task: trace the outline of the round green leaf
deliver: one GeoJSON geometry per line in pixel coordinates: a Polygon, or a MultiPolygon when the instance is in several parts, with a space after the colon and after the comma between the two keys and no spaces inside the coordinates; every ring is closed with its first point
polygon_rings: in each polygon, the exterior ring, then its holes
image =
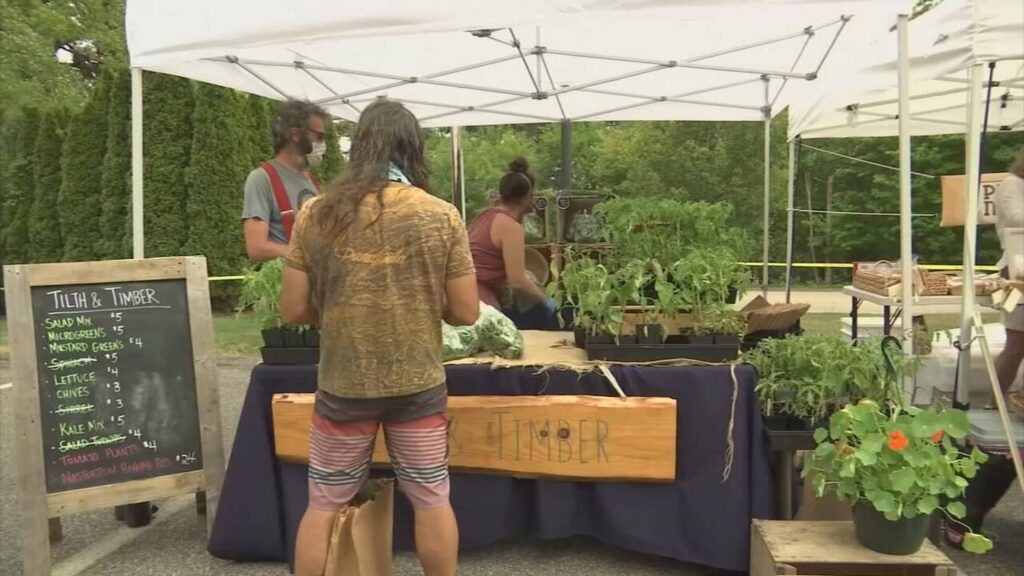
{"type": "Polygon", "coordinates": [[[965,534],[963,545],[964,550],[972,553],[981,554],[987,553],[989,551],[994,547],[992,541],[983,535],[972,533],[965,534]]]}
{"type": "Polygon", "coordinates": [[[940,505],[937,497],[933,495],[927,495],[917,502],[917,510],[923,514],[931,514],[940,505]]]}
{"type": "Polygon", "coordinates": [[[814,439],[816,443],[820,444],[828,440],[829,436],[829,431],[823,428],[819,428],[814,431],[814,439]]]}
{"type": "Polygon", "coordinates": [[[946,507],[947,512],[956,518],[961,519],[966,515],[966,506],[961,502],[950,502],[946,507]]]}

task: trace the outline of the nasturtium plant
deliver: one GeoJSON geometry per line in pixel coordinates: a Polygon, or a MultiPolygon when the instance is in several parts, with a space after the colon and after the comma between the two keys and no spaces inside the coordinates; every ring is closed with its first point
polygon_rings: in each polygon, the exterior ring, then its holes
{"type": "Polygon", "coordinates": [[[874,401],[864,400],[856,404],[849,404],[831,416],[828,429],[820,428],[813,433],[817,446],[803,475],[811,475],[817,497],[833,492],[842,500],[855,503],[864,499],[891,521],[931,514],[938,510],[967,530],[963,546],[969,551],[982,553],[992,548],[991,540],[974,533],[958,521],[966,515],[966,507],[959,499],[982,463],[987,462],[987,455],[975,448],[969,453],[963,453],[954,441],[965,437],[970,429],[966,412],[953,409],[890,408],[884,411],[874,401]]]}

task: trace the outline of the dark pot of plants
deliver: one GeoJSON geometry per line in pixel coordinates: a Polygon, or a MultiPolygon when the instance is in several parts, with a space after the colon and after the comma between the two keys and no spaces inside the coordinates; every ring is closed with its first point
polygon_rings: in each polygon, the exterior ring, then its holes
{"type": "Polygon", "coordinates": [[[615,337],[610,334],[598,333],[600,334],[588,334],[586,337],[586,344],[588,345],[592,344],[599,345],[610,345],[615,343],[615,337]]]}
{"type": "Polygon", "coordinates": [[[716,345],[740,346],[740,338],[735,335],[728,335],[720,334],[714,336],[714,341],[716,345]]]}
{"type": "Polygon", "coordinates": [[[687,336],[689,344],[694,345],[714,345],[714,336],[706,334],[698,335],[691,334],[687,336]]]}
{"type": "Polygon", "coordinates": [[[304,334],[298,330],[293,328],[287,328],[283,330],[284,347],[289,348],[300,348],[305,346],[304,338],[304,334]]]}
{"type": "Polygon", "coordinates": [[[682,334],[669,334],[665,339],[665,344],[676,345],[688,344],[689,340],[687,336],[682,334]]]}
{"type": "Polygon", "coordinates": [[[265,347],[272,348],[277,348],[284,347],[284,341],[283,328],[279,327],[264,329],[261,332],[265,347]]]}
{"type": "Polygon", "coordinates": [[[728,290],[726,301],[727,304],[736,304],[738,297],[738,288],[733,287],[728,290]]]}
{"type": "Polygon", "coordinates": [[[877,552],[893,555],[911,555],[920,550],[926,537],[929,525],[930,515],[920,514],[912,518],[903,517],[895,521],[887,520],[883,513],[877,511],[869,501],[859,500],[853,507],[853,519],[857,540],[866,547],[877,552]]]}
{"type": "Polygon", "coordinates": [[[582,328],[574,328],[574,343],[577,348],[585,349],[587,342],[587,336],[586,329],[582,328]]]}
{"type": "Polygon", "coordinates": [[[310,328],[304,332],[304,347],[311,348],[315,348],[319,347],[320,339],[320,334],[318,328],[310,328]]]}
{"type": "Polygon", "coordinates": [[[780,415],[767,416],[762,416],[764,427],[769,430],[778,431],[785,431],[790,429],[788,426],[790,417],[786,415],[780,415]]]}
{"type": "Polygon", "coordinates": [[[662,344],[663,340],[663,327],[659,324],[639,324],[635,326],[636,340],[638,344],[644,344],[655,345],[662,344]]]}

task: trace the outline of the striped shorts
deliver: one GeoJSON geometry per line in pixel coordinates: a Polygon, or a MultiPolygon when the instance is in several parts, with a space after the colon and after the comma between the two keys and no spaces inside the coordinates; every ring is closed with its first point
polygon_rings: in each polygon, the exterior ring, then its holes
{"type": "Polygon", "coordinates": [[[340,423],[329,420],[315,410],[311,426],[309,474],[309,506],[315,510],[336,511],[347,506],[367,479],[378,428],[383,424],[386,443],[399,488],[408,497],[414,508],[434,508],[448,504],[450,491],[448,468],[448,422],[444,413],[436,413],[405,422],[381,422],[377,420],[364,420],[340,423]]]}

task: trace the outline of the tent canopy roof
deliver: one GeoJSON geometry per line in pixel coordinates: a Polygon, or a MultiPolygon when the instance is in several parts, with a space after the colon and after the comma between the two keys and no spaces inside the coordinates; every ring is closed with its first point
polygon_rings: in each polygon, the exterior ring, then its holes
{"type": "MultiPolygon", "coordinates": [[[[909,27],[912,120],[911,131],[913,135],[964,133],[968,92],[968,70],[972,65],[994,63],[992,97],[989,109],[989,130],[1024,130],[1024,3],[1004,0],[947,0],[912,22],[909,27]]],[[[898,133],[897,110],[897,35],[893,30],[865,49],[858,57],[846,53],[826,63],[819,82],[796,89],[790,107],[790,137],[816,138],[839,137],[893,136],[898,133]]]]}
{"type": "Polygon", "coordinates": [[[768,110],[775,115],[789,104],[794,85],[810,83],[827,59],[856,50],[882,33],[913,1],[851,0],[694,0],[671,2],[660,0],[409,0],[402,2],[377,2],[297,0],[287,6],[268,0],[182,0],[175,2],[128,0],[127,31],[132,67],[188,77],[277,99],[302,98],[323,104],[333,115],[354,120],[367,102],[384,95],[404,102],[426,126],[473,125],[595,120],[762,120],[768,110]]]}

